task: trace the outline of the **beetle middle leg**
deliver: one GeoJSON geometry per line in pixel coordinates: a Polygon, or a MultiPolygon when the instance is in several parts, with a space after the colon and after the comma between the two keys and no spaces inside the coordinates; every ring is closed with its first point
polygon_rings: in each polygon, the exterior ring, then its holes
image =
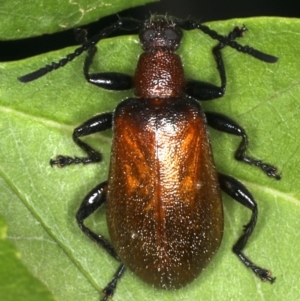
{"type": "Polygon", "coordinates": [[[73,164],[77,164],[81,163],[86,164],[101,161],[101,154],[86,143],[79,139],[79,137],[85,136],[102,131],[106,130],[112,127],[112,113],[110,112],[108,113],[104,113],[93,117],[88,120],[75,129],[73,133],[73,140],[82,150],[86,152],[87,157],[81,157],[83,158],[58,155],[55,160],[51,159],[50,164],[51,166],[56,165],[59,167],[63,167],[67,165],[73,164]]]}
{"type": "Polygon", "coordinates": [[[252,215],[250,221],[244,227],[244,231],[243,233],[233,247],[233,252],[236,254],[246,267],[250,268],[261,280],[266,281],[270,281],[272,284],[276,279],[270,276],[270,271],[266,269],[260,267],[255,264],[246,256],[242,252],[245,246],[255,227],[257,219],[258,213],[257,205],[253,197],[246,187],[241,183],[235,179],[227,175],[219,173],[219,180],[221,189],[231,197],[238,202],[252,211],[252,215]]]}
{"type": "Polygon", "coordinates": [[[242,140],[240,144],[235,153],[235,159],[246,163],[252,165],[254,165],[262,169],[269,177],[272,177],[278,180],[282,177],[276,173],[277,168],[274,166],[257,159],[246,156],[245,152],[246,152],[248,145],[248,137],[244,129],[234,121],[230,118],[222,114],[213,112],[205,112],[207,120],[207,124],[211,127],[217,130],[234,135],[242,137],[242,140]]]}
{"type": "MultiPolygon", "coordinates": [[[[77,222],[80,228],[89,238],[95,242],[117,260],[120,261],[119,257],[113,247],[102,235],[94,233],[94,232],[84,225],[84,220],[87,218],[103,205],[106,199],[107,187],[107,180],[93,188],[84,199],[76,215],[77,222]]],[[[121,263],[117,270],[112,279],[106,286],[102,291],[104,295],[102,300],[105,301],[112,297],[116,288],[118,280],[119,280],[127,268],[121,263]]]]}

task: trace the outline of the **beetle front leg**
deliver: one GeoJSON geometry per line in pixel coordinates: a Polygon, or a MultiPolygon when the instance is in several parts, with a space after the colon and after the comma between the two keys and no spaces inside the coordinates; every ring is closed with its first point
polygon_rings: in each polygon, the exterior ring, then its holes
{"type": "Polygon", "coordinates": [[[90,74],[89,71],[91,64],[92,66],[93,59],[97,51],[96,45],[95,47],[90,48],[84,63],[84,67],[83,69],[85,78],[88,82],[104,89],[116,91],[121,91],[130,89],[134,88],[133,77],[126,74],[114,72],[107,72],[90,74]]]}
{"type": "MultiPolygon", "coordinates": [[[[221,51],[221,50],[227,45],[223,43],[219,43],[214,47],[212,51],[216,62],[221,82],[221,86],[219,87],[215,85],[205,82],[192,80],[188,80],[186,84],[185,90],[188,95],[193,97],[198,100],[203,101],[210,100],[222,97],[225,93],[227,82],[225,69],[221,51]]],[[[245,26],[241,27],[235,27],[228,35],[229,40],[234,40],[237,38],[242,37],[244,32],[246,31],[246,27],[245,26]]]]}
{"type": "Polygon", "coordinates": [[[213,112],[205,112],[207,123],[210,127],[223,132],[242,137],[242,140],[240,144],[235,153],[235,159],[246,163],[252,165],[254,165],[262,169],[269,177],[273,177],[277,180],[280,180],[281,176],[275,172],[278,170],[275,166],[269,164],[257,159],[246,156],[246,152],[248,145],[248,137],[244,129],[238,124],[230,118],[222,114],[213,112]]]}
{"type": "Polygon", "coordinates": [[[219,172],[219,180],[221,189],[231,197],[238,202],[252,211],[252,215],[250,220],[247,225],[244,226],[244,232],[238,240],[233,247],[233,252],[236,254],[246,267],[250,268],[262,281],[270,281],[272,284],[276,279],[270,276],[270,271],[266,269],[260,267],[255,264],[244,255],[242,251],[246,245],[248,240],[252,233],[255,227],[257,219],[258,213],[257,205],[253,197],[246,187],[241,183],[235,179],[227,175],[221,174],[219,172]]]}
{"type": "Polygon", "coordinates": [[[86,152],[88,156],[80,158],[78,157],[73,157],[58,155],[55,160],[51,159],[50,164],[51,166],[56,165],[59,167],[63,167],[72,164],[77,164],[81,163],[85,164],[97,162],[101,161],[102,158],[100,153],[84,142],[78,138],[84,136],[85,136],[102,131],[106,130],[112,127],[112,112],[106,113],[95,116],[85,122],[74,130],[73,135],[73,140],[82,150],[86,152]]]}
{"type": "MultiPolygon", "coordinates": [[[[77,212],[76,216],[77,222],[80,228],[89,238],[95,242],[117,260],[120,261],[120,260],[114,248],[102,235],[94,233],[94,232],[84,225],[84,220],[87,218],[103,205],[106,200],[107,188],[107,180],[93,188],[84,199],[80,207],[77,212]]],[[[102,292],[104,295],[102,301],[105,301],[112,297],[116,288],[118,281],[124,273],[126,269],[122,263],[118,268],[111,281],[105,287],[102,292]]]]}

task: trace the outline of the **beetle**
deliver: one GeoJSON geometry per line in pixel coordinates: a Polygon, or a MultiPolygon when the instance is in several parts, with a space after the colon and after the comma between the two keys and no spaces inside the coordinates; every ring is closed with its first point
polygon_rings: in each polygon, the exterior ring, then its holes
{"type": "Polygon", "coordinates": [[[76,215],[77,222],[82,231],[117,260],[121,263],[112,279],[103,290],[104,296],[102,300],[106,300],[113,295],[118,281],[128,267],[143,280],[153,286],[164,289],[178,289],[193,281],[211,260],[221,244],[223,233],[223,213],[221,195],[221,189],[238,202],[252,211],[251,219],[245,226],[242,234],[233,247],[233,251],[245,266],[251,269],[261,280],[273,283],[275,279],[268,270],[253,263],[242,251],[254,229],[258,215],[257,205],[252,195],[242,183],[230,176],[216,172],[207,127],[212,127],[220,131],[241,137],[241,142],[235,153],[235,159],[259,168],[268,176],[277,180],[281,177],[274,166],[258,159],[247,156],[248,137],[244,129],[232,119],[220,113],[202,111],[199,101],[219,98],[224,95],[226,87],[226,74],[221,50],[227,46],[268,63],[275,63],[278,58],[250,47],[241,45],[234,40],[242,37],[247,27],[235,27],[226,37],[200,23],[192,20],[181,20],[171,17],[154,15],[145,21],[124,18],[109,26],[57,63],[53,63],[19,78],[20,82],[30,82],[64,65],[87,50],[88,54],[84,63],[84,76],[88,82],[101,88],[117,91],[135,88],[133,97],[122,100],[113,112],[102,113],[91,118],[75,129],[73,133],[73,141],[88,155],[84,157],[73,157],[60,155],[50,161],[51,166],[62,167],[73,164],[85,164],[98,162],[102,160],[101,154],[79,138],[84,136],[113,128],[113,137],[109,175],[108,180],[96,186],[84,199],[76,215]],[[113,72],[90,74],[89,70],[96,52],[95,44],[121,28],[138,32],[143,52],[139,58],[134,76],[113,72]],[[183,35],[183,30],[198,29],[219,42],[212,51],[221,81],[220,87],[206,82],[185,79],[181,58],[176,53],[183,35]],[[85,219],[101,207],[105,202],[107,207],[107,221],[111,242],[101,235],[90,230],[84,223],[85,219]]]}

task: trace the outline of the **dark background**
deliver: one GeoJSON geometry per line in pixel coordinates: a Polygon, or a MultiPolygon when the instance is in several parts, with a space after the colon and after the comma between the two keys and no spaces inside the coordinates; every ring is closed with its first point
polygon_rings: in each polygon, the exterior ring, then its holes
{"type": "MultiPolygon", "coordinates": [[[[208,0],[204,1],[198,0],[163,0],[158,3],[154,3],[141,7],[121,12],[117,15],[122,16],[144,19],[148,17],[150,12],[153,13],[166,14],[178,17],[184,19],[188,17],[204,22],[218,20],[222,20],[241,17],[264,16],[300,17],[300,1],[290,0],[283,1],[261,0],[208,0]]],[[[53,50],[58,49],[77,44],[73,29],[56,34],[16,41],[0,42],[0,61],[4,61],[15,60],[24,58],[53,50]]],[[[88,31],[90,36],[94,35],[105,26],[114,22],[119,18],[115,15],[101,19],[97,22],[85,27],[88,31]]]]}

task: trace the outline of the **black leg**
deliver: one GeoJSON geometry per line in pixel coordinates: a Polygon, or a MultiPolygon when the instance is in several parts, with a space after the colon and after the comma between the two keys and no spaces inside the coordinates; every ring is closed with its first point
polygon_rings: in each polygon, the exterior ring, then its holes
{"type": "MultiPolygon", "coordinates": [[[[87,218],[103,205],[106,200],[107,188],[107,180],[93,188],[84,199],[80,207],[77,212],[76,216],[77,222],[80,228],[89,238],[95,242],[117,260],[120,261],[118,256],[113,247],[102,235],[94,233],[94,232],[84,225],[84,220],[87,218]]],[[[102,291],[104,295],[102,301],[106,301],[108,298],[112,297],[116,288],[118,281],[126,270],[125,266],[122,263],[118,268],[112,279],[106,286],[102,291]]]]}
{"type": "Polygon", "coordinates": [[[59,167],[63,167],[67,165],[83,163],[84,164],[92,163],[101,161],[101,154],[97,151],[81,140],[80,141],[79,137],[85,136],[102,131],[106,130],[112,127],[112,119],[113,113],[105,113],[93,117],[75,129],[73,133],[73,139],[76,144],[83,150],[87,153],[87,157],[81,157],[83,158],[75,157],[63,156],[61,155],[57,156],[55,160],[51,159],[50,164],[51,166],[56,165],[59,167]]]}
{"type": "Polygon", "coordinates": [[[83,67],[85,77],[88,82],[104,89],[118,91],[132,89],[134,85],[132,76],[125,74],[113,72],[109,72],[90,74],[89,70],[92,63],[97,50],[96,45],[95,47],[90,48],[84,64],[84,69],[83,67]]]}
{"type": "MultiPolygon", "coordinates": [[[[226,80],[226,74],[223,60],[221,50],[227,45],[221,42],[215,46],[212,51],[216,62],[221,82],[221,86],[219,87],[209,83],[205,82],[198,81],[192,80],[187,81],[185,90],[188,95],[193,97],[201,101],[210,100],[222,97],[225,93],[227,81],[226,80]]],[[[235,27],[228,35],[228,39],[233,40],[237,38],[242,37],[244,32],[246,31],[246,27],[238,28],[240,27],[235,27]]]]}
{"type": "Polygon", "coordinates": [[[114,275],[113,278],[107,285],[103,290],[102,292],[104,295],[102,301],[107,301],[108,299],[113,297],[117,284],[118,280],[119,280],[126,270],[125,266],[122,263],[118,268],[118,269],[114,275]]]}
{"type": "Polygon", "coordinates": [[[250,268],[261,280],[266,281],[270,281],[272,284],[276,279],[270,276],[270,271],[266,269],[260,267],[256,265],[245,256],[242,251],[246,245],[248,240],[252,233],[255,227],[257,219],[258,213],[257,205],[253,197],[250,193],[245,186],[235,179],[227,175],[219,174],[219,180],[221,189],[231,197],[235,200],[252,211],[252,215],[250,220],[247,225],[244,226],[244,232],[238,240],[233,247],[233,252],[236,254],[246,267],[250,268]]]}
{"type": "Polygon", "coordinates": [[[262,162],[261,160],[249,157],[245,155],[248,145],[248,138],[246,133],[244,129],[234,121],[230,118],[222,114],[213,112],[205,112],[207,120],[207,124],[211,127],[217,130],[230,134],[242,137],[242,140],[235,154],[235,159],[246,163],[252,165],[254,165],[260,168],[270,177],[272,177],[278,180],[282,177],[276,173],[277,168],[274,166],[267,163],[262,162]]]}
{"type": "Polygon", "coordinates": [[[77,222],[82,231],[92,240],[96,242],[99,246],[103,247],[106,251],[116,259],[119,260],[119,259],[113,247],[102,235],[96,234],[84,225],[84,220],[88,217],[103,205],[106,199],[107,187],[107,180],[93,188],[84,199],[76,215],[77,222]]]}

